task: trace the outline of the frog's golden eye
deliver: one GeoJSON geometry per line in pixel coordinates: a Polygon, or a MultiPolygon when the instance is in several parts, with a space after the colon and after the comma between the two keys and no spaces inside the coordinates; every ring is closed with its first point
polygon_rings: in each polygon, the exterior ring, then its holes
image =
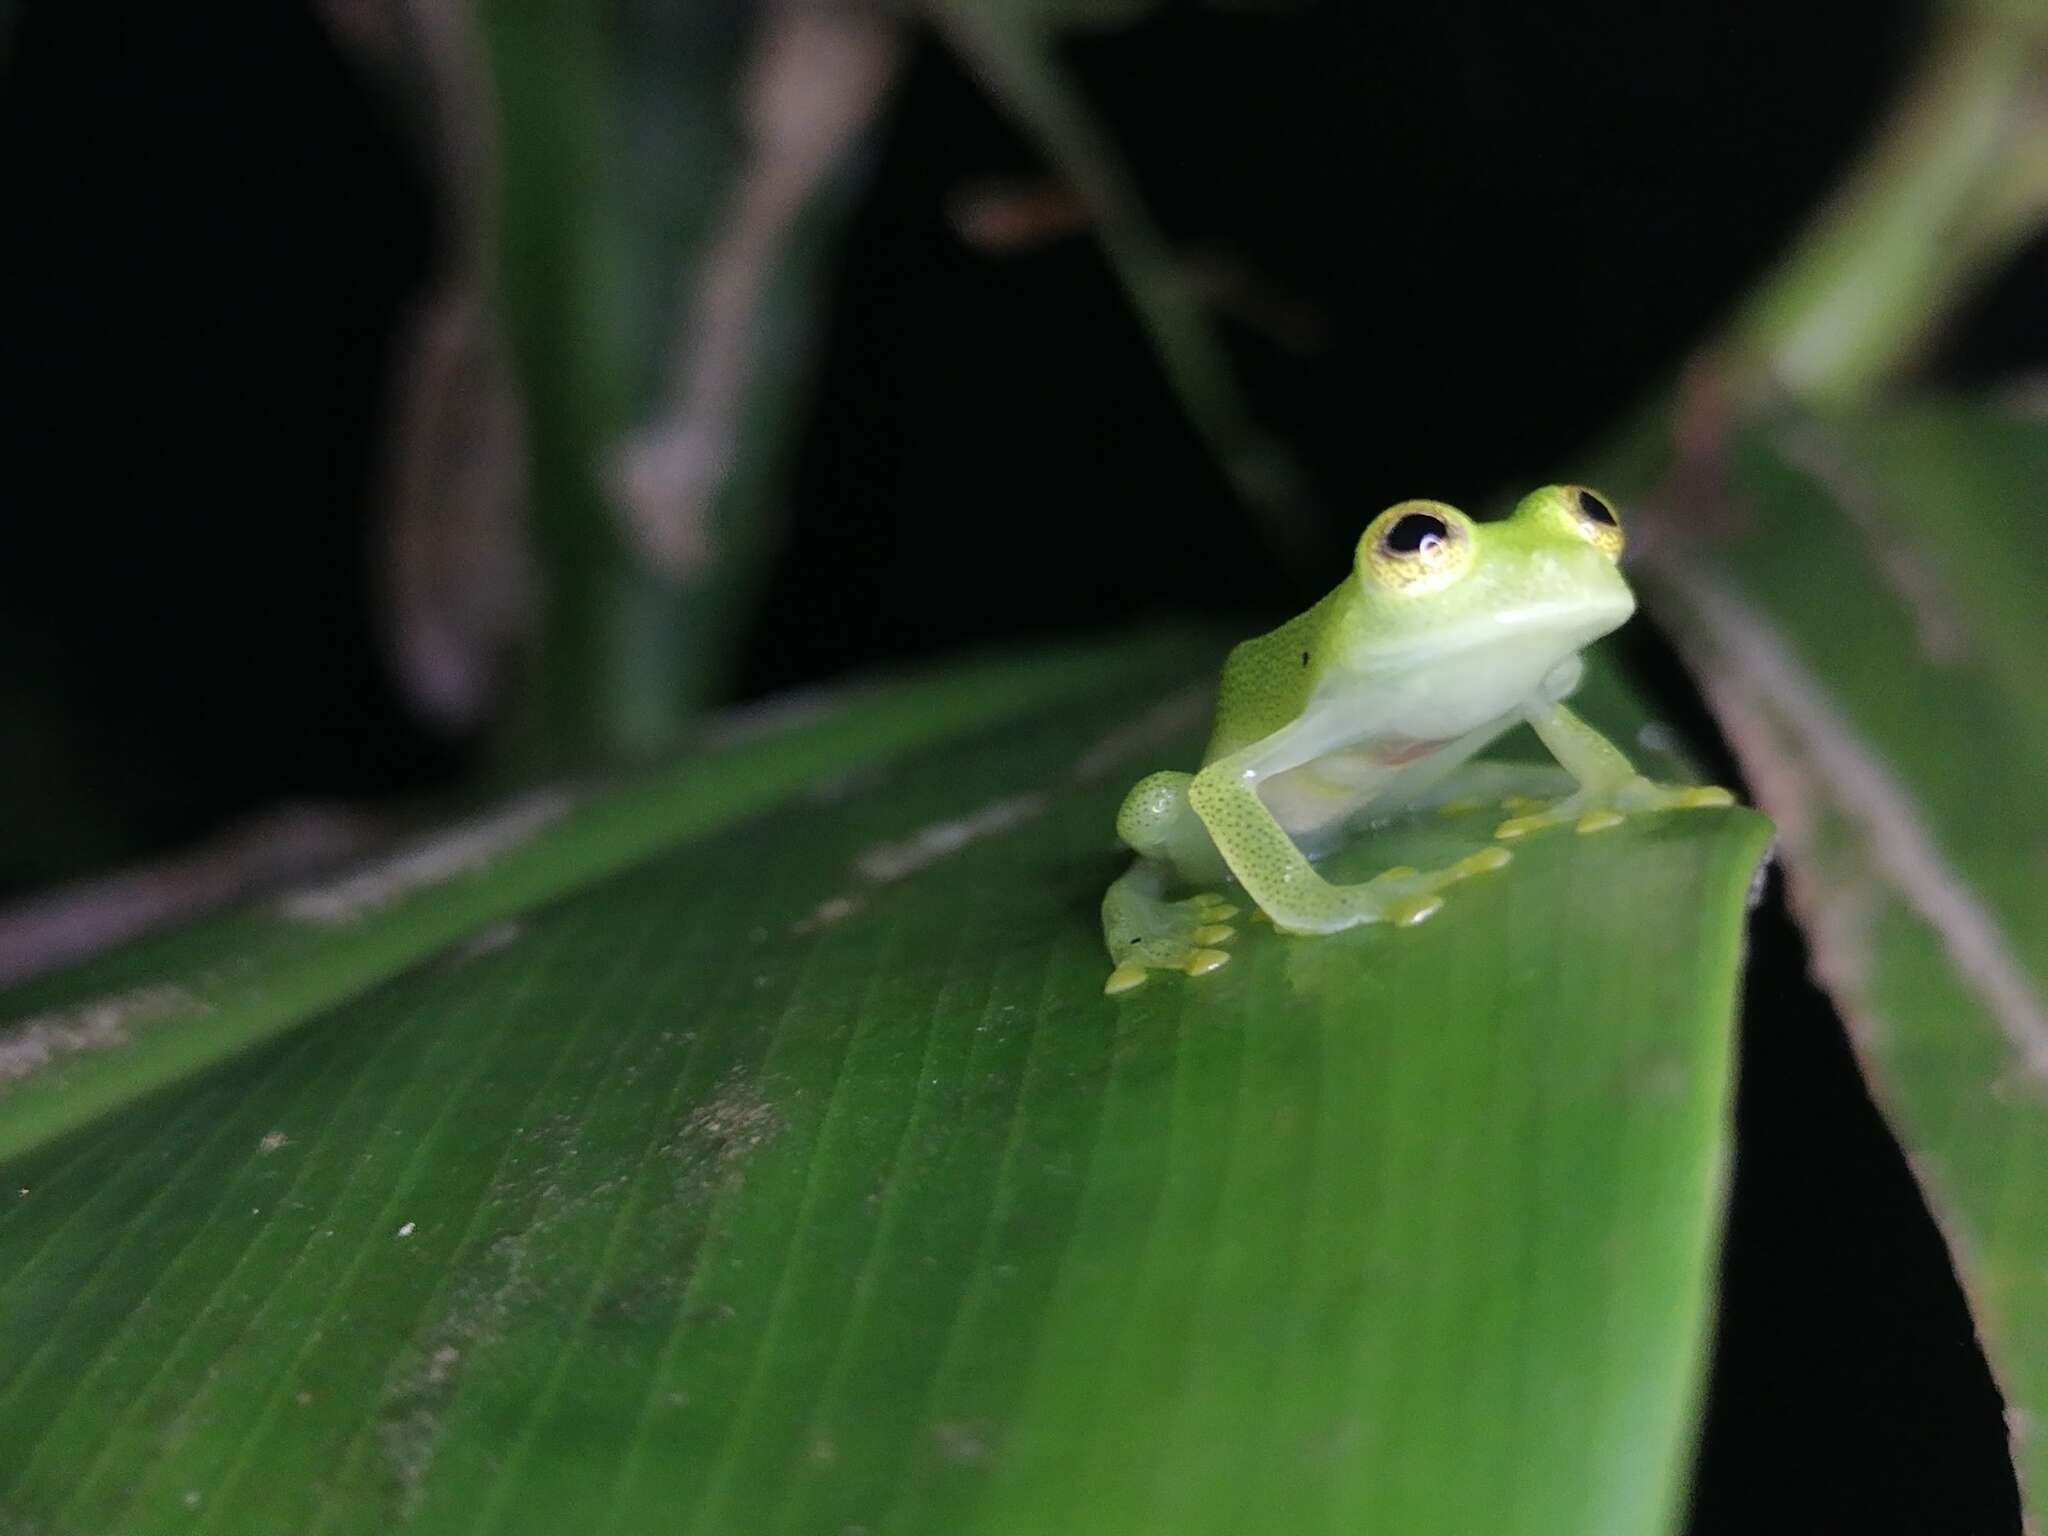
{"type": "Polygon", "coordinates": [[[1581,534],[1614,559],[1619,559],[1624,541],[1619,516],[1612,504],[1596,493],[1584,487],[1572,487],[1567,490],[1567,500],[1581,534]]]}
{"type": "Polygon", "coordinates": [[[1453,508],[1436,502],[1407,502],[1383,512],[1367,530],[1360,546],[1360,567],[1378,587],[1401,593],[1415,593],[1439,589],[1462,576],[1472,563],[1473,544],[1469,520],[1453,508]]]}

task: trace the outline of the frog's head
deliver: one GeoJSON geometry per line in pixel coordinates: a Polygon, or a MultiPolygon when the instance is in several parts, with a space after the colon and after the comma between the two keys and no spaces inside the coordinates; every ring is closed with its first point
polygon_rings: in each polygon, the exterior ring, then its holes
{"type": "Polygon", "coordinates": [[[1634,610],[1634,597],[1617,567],[1624,542],[1619,517],[1609,499],[1584,487],[1554,484],[1527,495],[1505,520],[1480,524],[1446,503],[1423,500],[1401,502],[1376,516],[1357,545],[1354,580],[1364,602],[1354,604],[1354,643],[1370,658],[1412,654],[1434,657],[1501,651],[1529,658],[1567,656],[1622,624],[1634,610]]]}

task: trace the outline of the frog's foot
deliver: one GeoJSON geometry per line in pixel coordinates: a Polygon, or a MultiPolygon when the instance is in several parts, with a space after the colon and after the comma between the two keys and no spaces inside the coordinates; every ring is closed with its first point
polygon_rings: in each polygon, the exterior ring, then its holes
{"type": "Polygon", "coordinates": [[[1236,934],[1229,921],[1238,909],[1218,893],[1205,893],[1172,903],[1132,890],[1121,900],[1105,904],[1105,937],[1116,964],[1103,989],[1110,995],[1130,990],[1146,981],[1153,970],[1176,970],[1191,976],[1205,975],[1225,965],[1231,956],[1220,947],[1236,934]]]}
{"type": "Polygon", "coordinates": [[[1443,891],[1463,880],[1503,868],[1513,858],[1508,849],[1489,845],[1439,870],[1423,872],[1407,866],[1391,868],[1361,884],[1323,887],[1311,893],[1301,893],[1297,909],[1274,912],[1270,919],[1280,931],[1301,934],[1331,933],[1362,924],[1379,923],[1412,926],[1430,918],[1444,907],[1443,891]]]}
{"type": "Polygon", "coordinates": [[[1368,882],[1365,889],[1384,904],[1384,919],[1398,926],[1411,926],[1433,916],[1444,905],[1443,890],[1468,878],[1498,870],[1510,862],[1513,855],[1505,848],[1489,845],[1441,869],[1423,873],[1407,867],[1390,868],[1368,882]]]}
{"type": "Polygon", "coordinates": [[[1582,835],[1602,831],[1621,824],[1628,816],[1658,811],[1730,806],[1736,802],[1732,793],[1723,787],[1663,784],[1638,776],[1612,789],[1597,791],[1583,789],[1546,807],[1534,806],[1518,797],[1503,807],[1517,812],[1495,829],[1495,837],[1511,841],[1551,826],[1570,824],[1582,835]]]}

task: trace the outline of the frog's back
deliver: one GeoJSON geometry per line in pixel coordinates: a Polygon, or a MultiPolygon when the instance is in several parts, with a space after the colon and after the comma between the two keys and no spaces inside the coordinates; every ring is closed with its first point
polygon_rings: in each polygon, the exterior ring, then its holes
{"type": "Polygon", "coordinates": [[[1324,641],[1331,598],[1326,598],[1279,628],[1236,645],[1226,658],[1218,688],[1214,729],[1203,759],[1205,765],[1254,744],[1300,718],[1324,669],[1320,654],[1324,641]]]}

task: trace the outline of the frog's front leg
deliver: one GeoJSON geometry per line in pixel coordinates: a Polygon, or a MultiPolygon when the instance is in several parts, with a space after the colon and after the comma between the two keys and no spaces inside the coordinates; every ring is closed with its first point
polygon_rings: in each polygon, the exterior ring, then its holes
{"type": "Polygon", "coordinates": [[[1228,953],[1218,947],[1235,934],[1228,921],[1237,908],[1211,890],[1183,900],[1168,900],[1166,892],[1174,882],[1219,885],[1228,873],[1188,803],[1189,774],[1164,772],[1146,777],[1127,796],[1116,822],[1119,836],[1138,856],[1130,869],[1110,886],[1102,905],[1104,939],[1115,967],[1104,988],[1113,995],[1142,984],[1152,969],[1176,969],[1191,975],[1205,974],[1228,962],[1228,953]]]}
{"type": "Polygon", "coordinates": [[[1256,786],[1262,774],[1247,754],[1215,762],[1195,776],[1189,790],[1190,803],[1231,872],[1279,930],[1321,935],[1376,921],[1407,925],[1426,919],[1443,905],[1441,890],[1459,880],[1503,866],[1510,856],[1502,848],[1485,848],[1443,869],[1426,873],[1398,867],[1362,884],[1336,885],[1321,877],[1259,795],[1256,786]]]}
{"type": "Polygon", "coordinates": [[[1142,984],[1153,969],[1173,969],[1192,975],[1204,975],[1227,963],[1229,954],[1219,946],[1234,936],[1235,929],[1226,921],[1238,910],[1218,894],[1206,893],[1178,901],[1168,900],[1165,893],[1174,871],[1156,859],[1140,858],[1106,892],[1102,908],[1105,941],[1115,964],[1103,990],[1114,995],[1142,984]]]}
{"type": "Polygon", "coordinates": [[[1733,805],[1735,797],[1723,787],[1660,784],[1641,775],[1607,738],[1558,702],[1531,710],[1526,717],[1546,747],[1578,783],[1578,790],[1543,810],[1509,819],[1497,827],[1495,836],[1511,840],[1548,826],[1570,823],[1581,833],[1597,832],[1619,824],[1629,813],[1733,805]]]}

